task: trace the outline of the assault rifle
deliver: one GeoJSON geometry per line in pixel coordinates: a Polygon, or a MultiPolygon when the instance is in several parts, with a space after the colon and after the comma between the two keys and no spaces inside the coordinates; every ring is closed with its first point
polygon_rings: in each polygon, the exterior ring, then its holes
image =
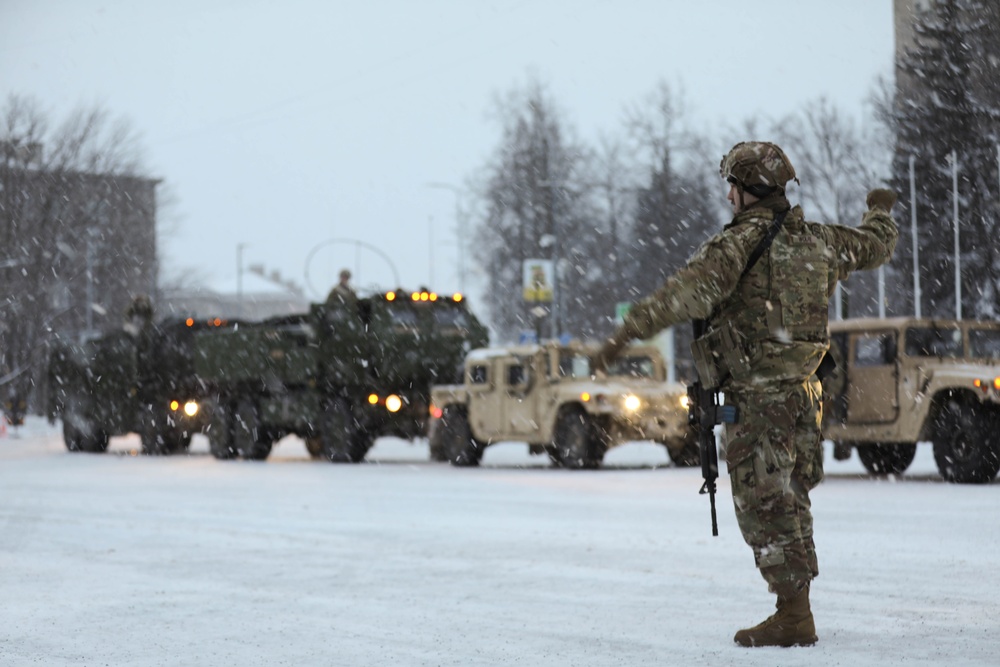
{"type": "Polygon", "coordinates": [[[716,483],[718,476],[718,456],[714,430],[715,425],[725,423],[736,423],[738,419],[738,411],[735,405],[720,405],[718,388],[707,388],[699,381],[687,387],[688,405],[688,421],[698,432],[701,465],[704,482],[699,493],[709,495],[713,536],[718,536],[718,527],[715,501],[716,483]]]}

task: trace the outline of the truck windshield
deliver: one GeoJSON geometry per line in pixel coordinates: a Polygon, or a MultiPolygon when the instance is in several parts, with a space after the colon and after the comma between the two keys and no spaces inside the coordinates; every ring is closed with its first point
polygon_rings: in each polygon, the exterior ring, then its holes
{"type": "Polygon", "coordinates": [[[963,346],[961,330],[957,328],[912,327],[907,330],[906,335],[905,351],[908,356],[917,357],[940,357],[957,358],[963,355],[963,346]]]}
{"type": "Polygon", "coordinates": [[[996,360],[1000,359],[1000,329],[970,329],[969,334],[970,356],[976,359],[983,359],[996,360]]]}
{"type": "Polygon", "coordinates": [[[433,308],[434,323],[441,327],[467,328],[468,324],[468,319],[465,312],[459,308],[445,307],[433,308]]]}

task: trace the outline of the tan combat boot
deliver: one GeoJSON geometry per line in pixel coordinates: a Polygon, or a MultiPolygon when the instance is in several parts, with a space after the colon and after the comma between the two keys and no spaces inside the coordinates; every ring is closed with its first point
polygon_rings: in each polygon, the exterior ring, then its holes
{"type": "Polygon", "coordinates": [[[733,638],[736,643],[746,647],[776,646],[785,647],[814,645],[817,641],[814,622],[809,603],[809,585],[795,596],[787,599],[778,598],[776,613],[761,623],[751,628],[739,630],[733,638]]]}

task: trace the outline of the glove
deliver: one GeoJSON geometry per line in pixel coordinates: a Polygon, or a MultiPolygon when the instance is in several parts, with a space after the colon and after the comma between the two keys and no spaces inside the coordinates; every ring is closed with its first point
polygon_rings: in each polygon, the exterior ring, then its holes
{"type": "Polygon", "coordinates": [[[873,189],[867,194],[866,203],[869,209],[879,208],[890,213],[893,206],[897,199],[896,193],[887,189],[873,189]]]}
{"type": "Polygon", "coordinates": [[[607,340],[595,356],[593,362],[593,370],[596,374],[597,371],[605,372],[609,363],[615,359],[623,348],[628,344],[629,339],[620,333],[617,333],[607,340]]]}

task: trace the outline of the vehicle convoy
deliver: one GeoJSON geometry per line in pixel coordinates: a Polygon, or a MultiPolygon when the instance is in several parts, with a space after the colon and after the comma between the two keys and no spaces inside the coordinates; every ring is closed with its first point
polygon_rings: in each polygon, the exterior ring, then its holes
{"type": "Polygon", "coordinates": [[[592,369],[596,347],[580,344],[546,344],[472,350],[465,360],[463,385],[434,386],[431,395],[430,447],[433,458],[448,460],[456,466],[477,466],[487,445],[501,441],[526,441],[532,454],[547,453],[554,464],[575,469],[599,467],[608,448],[633,440],[654,440],[664,445],[674,464],[687,466],[699,464],[700,456],[696,440],[688,422],[685,386],[666,382],[664,359],[654,346],[631,346],[607,370],[595,375],[592,369]]]}
{"type": "Polygon", "coordinates": [[[48,411],[50,422],[62,417],[66,446],[72,451],[104,452],[110,437],[137,431],[146,453],[171,454],[186,450],[194,433],[206,432],[212,454],[218,458],[266,459],[275,441],[291,433],[304,438],[311,455],[339,462],[359,462],[378,435],[393,435],[410,439],[426,434],[431,383],[459,381],[466,351],[488,343],[488,334],[459,295],[445,297],[424,290],[410,294],[391,292],[338,304],[312,304],[308,313],[256,321],[172,319],[153,325],[150,317],[138,327],[127,327],[81,344],[57,345],[50,357],[48,411]]]}
{"type": "Polygon", "coordinates": [[[214,400],[213,418],[208,433],[211,451],[218,458],[266,459],[274,442],[290,433],[303,437],[311,456],[337,462],[360,462],[377,436],[392,435],[409,439],[426,435],[431,383],[458,381],[467,350],[487,343],[487,333],[458,294],[447,298],[425,290],[408,294],[397,291],[345,302],[313,304],[308,313],[231,326],[199,339],[195,372],[214,400]]]}
{"type": "Polygon", "coordinates": [[[825,380],[824,436],[835,443],[835,454],[839,459],[849,457],[851,448],[856,449],[863,466],[874,474],[900,474],[914,459],[917,442],[931,441],[938,470],[946,480],[959,483],[987,483],[994,479],[1000,469],[1000,323],[994,322],[900,318],[896,319],[860,319],[831,322],[831,351],[838,363],[838,371],[825,380]]]}
{"type": "Polygon", "coordinates": [[[110,437],[134,432],[140,435],[143,451],[150,454],[171,454],[187,450],[193,435],[206,427],[209,415],[205,407],[205,395],[193,372],[196,336],[208,326],[181,319],[168,319],[156,324],[147,321],[141,328],[126,327],[80,343],[57,342],[49,358],[48,373],[47,415],[50,422],[62,419],[65,444],[70,451],[105,452],[110,437]]]}

